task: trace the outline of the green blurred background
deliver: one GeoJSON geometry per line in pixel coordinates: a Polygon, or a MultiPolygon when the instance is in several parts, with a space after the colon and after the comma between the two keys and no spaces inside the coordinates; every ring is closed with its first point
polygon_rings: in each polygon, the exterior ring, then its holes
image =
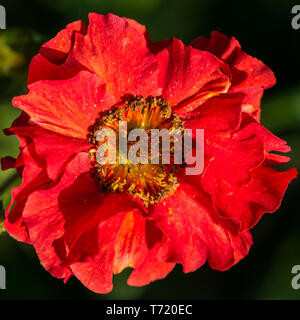
{"type": "MultiPolygon", "coordinates": [[[[110,12],[132,18],[147,26],[154,41],[175,36],[187,43],[199,35],[208,35],[214,29],[236,37],[241,43],[244,51],[264,61],[275,73],[278,81],[276,86],[265,93],[262,105],[262,121],[271,131],[287,141],[293,150],[290,155],[292,159],[287,167],[300,167],[300,31],[293,30],[291,26],[291,8],[298,2],[283,0],[253,0],[249,1],[217,0],[187,0],[183,1],[165,0],[9,0],[0,3],[5,6],[7,13],[7,30],[0,30],[0,157],[10,155],[15,157],[18,153],[18,143],[16,138],[3,136],[2,129],[8,127],[20,112],[11,106],[12,97],[26,92],[26,79],[29,62],[42,43],[51,38],[67,24],[75,20],[81,19],[87,21],[88,12],[106,13],[110,12]]],[[[280,209],[274,214],[266,214],[253,231],[254,244],[248,256],[231,270],[224,272],[212,271],[207,265],[192,274],[183,274],[180,265],[165,279],[142,288],[128,287],[125,282],[131,270],[126,270],[115,278],[113,292],[107,295],[100,295],[92,293],[73,276],[65,286],[62,281],[51,277],[41,266],[34,251],[30,246],[19,243],[4,232],[0,234],[0,265],[6,266],[7,276],[7,290],[0,290],[0,299],[300,299],[300,292],[291,288],[291,270],[293,265],[300,264],[300,241],[299,178],[290,185],[280,209]]],[[[12,170],[0,173],[0,199],[4,209],[9,203],[11,188],[21,183],[12,170]]]]}

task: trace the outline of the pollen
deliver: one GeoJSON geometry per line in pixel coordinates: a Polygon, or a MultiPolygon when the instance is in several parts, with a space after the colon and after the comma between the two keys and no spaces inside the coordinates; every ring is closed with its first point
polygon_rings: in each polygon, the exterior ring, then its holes
{"type": "MultiPolygon", "coordinates": [[[[174,114],[166,99],[154,97],[145,98],[141,97],[135,97],[120,106],[112,109],[98,118],[90,130],[89,135],[89,142],[94,145],[89,151],[91,162],[95,169],[97,179],[101,188],[105,191],[119,193],[126,192],[134,197],[138,197],[144,204],[147,207],[161,201],[165,197],[174,193],[178,185],[176,174],[178,167],[174,162],[174,140],[171,133],[176,129],[184,132],[184,127],[183,122],[178,115],[174,114]],[[166,164],[162,163],[162,154],[166,151],[160,144],[159,151],[159,162],[153,165],[151,159],[152,155],[149,151],[147,164],[141,163],[132,164],[128,159],[124,162],[120,153],[116,150],[116,162],[112,163],[100,164],[97,160],[97,149],[108,140],[97,141],[97,135],[100,130],[105,129],[112,129],[116,134],[118,146],[120,138],[119,121],[127,121],[127,135],[133,129],[144,129],[149,136],[149,144],[148,149],[151,150],[151,144],[150,129],[166,129],[170,134],[170,163],[166,164]]],[[[132,145],[128,142],[128,151],[132,145]]]]}

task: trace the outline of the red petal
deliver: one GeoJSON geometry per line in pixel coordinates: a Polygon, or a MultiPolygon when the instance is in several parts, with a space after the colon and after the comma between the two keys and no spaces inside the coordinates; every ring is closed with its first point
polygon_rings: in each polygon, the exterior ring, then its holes
{"type": "MultiPolygon", "coordinates": [[[[296,169],[292,169],[285,172],[278,172],[265,166],[256,168],[251,171],[251,177],[248,182],[242,182],[238,175],[234,173],[233,169],[224,175],[229,169],[223,166],[222,168],[216,166],[207,168],[202,178],[202,183],[206,191],[212,195],[213,203],[223,217],[232,218],[236,226],[238,221],[238,230],[248,230],[253,227],[264,213],[276,211],[279,207],[283,196],[289,182],[296,177],[297,173],[296,169]],[[231,172],[232,177],[229,176],[231,172]]],[[[238,169],[235,171],[239,173],[238,169]]]]}
{"type": "Polygon", "coordinates": [[[122,18],[124,19],[134,28],[144,36],[146,37],[144,38],[148,38],[149,36],[149,34],[145,26],[132,19],[126,18],[122,18]]]}
{"type": "Polygon", "coordinates": [[[205,263],[206,259],[212,268],[220,270],[228,269],[247,253],[249,249],[249,240],[246,244],[243,236],[235,238],[233,243],[231,234],[219,222],[216,218],[213,207],[211,206],[209,198],[203,193],[197,191],[187,184],[181,183],[174,195],[167,197],[153,209],[152,216],[156,223],[166,235],[168,239],[161,249],[158,257],[168,262],[177,262],[182,263],[184,272],[190,272],[195,270],[205,263]],[[241,246],[245,250],[240,250],[241,246]]]}
{"type": "Polygon", "coordinates": [[[263,143],[264,148],[266,152],[274,151],[287,152],[291,150],[289,146],[287,146],[285,141],[279,138],[274,135],[254,119],[248,115],[244,113],[242,124],[240,129],[233,136],[234,139],[239,141],[247,139],[255,135],[260,138],[263,143]]]}
{"type": "Polygon", "coordinates": [[[82,282],[86,286],[92,290],[99,293],[106,293],[112,290],[112,278],[113,272],[118,273],[127,267],[137,268],[132,273],[128,281],[129,285],[143,285],[162,277],[166,276],[174,266],[174,264],[158,263],[156,256],[156,252],[160,245],[158,241],[161,239],[161,233],[151,225],[152,230],[156,235],[156,240],[151,233],[151,236],[155,243],[151,245],[147,242],[147,221],[137,211],[123,212],[115,215],[100,223],[98,230],[98,252],[92,256],[86,257],[84,261],[71,264],[72,271],[82,282]],[[152,261],[153,265],[149,265],[152,261]],[[145,269],[146,265],[149,268],[145,269]]]}
{"type": "MultiPolygon", "coordinates": [[[[24,161],[22,153],[22,150],[26,147],[28,143],[24,137],[18,136],[20,143],[19,147],[21,152],[20,153],[17,158],[18,159],[13,159],[12,157],[8,157],[2,158],[1,159],[2,170],[13,168],[17,169],[18,174],[21,176],[24,165],[24,161]]],[[[15,134],[12,128],[29,125],[28,124],[28,119],[29,119],[28,115],[24,112],[22,112],[20,116],[16,119],[14,121],[11,128],[7,128],[3,130],[4,134],[8,136],[13,135],[15,134]]]]}
{"type": "Polygon", "coordinates": [[[78,69],[74,67],[67,66],[63,64],[67,58],[68,55],[73,46],[75,33],[86,34],[87,28],[82,21],[76,21],[66,26],[66,28],[58,33],[54,38],[44,44],[41,48],[39,54],[33,57],[29,68],[28,81],[28,85],[36,81],[43,80],[52,80],[67,79],[72,77],[76,75],[82,68],[78,69]]]}
{"type": "Polygon", "coordinates": [[[240,232],[238,236],[236,236],[230,235],[231,241],[233,248],[234,254],[234,258],[236,262],[240,261],[242,259],[248,254],[249,250],[253,243],[252,237],[250,232],[248,231],[242,231],[244,232],[240,232]]]}
{"type": "MultiPolygon", "coordinates": [[[[228,206],[227,212],[233,209],[230,203],[222,202],[222,207],[218,206],[218,200],[220,196],[223,200],[227,197],[235,198],[237,195],[237,190],[243,185],[249,182],[251,178],[251,170],[256,167],[262,164],[265,159],[263,145],[260,139],[254,136],[246,140],[236,141],[226,134],[219,134],[206,139],[206,155],[210,157],[207,165],[201,177],[201,184],[206,192],[208,192],[212,197],[214,205],[220,210],[226,205],[228,206]]],[[[230,214],[226,215],[221,215],[231,219],[226,221],[228,229],[229,228],[234,232],[240,229],[240,221],[235,219],[235,216],[230,214]]]]}
{"type": "Polygon", "coordinates": [[[34,190],[38,188],[42,188],[50,182],[46,174],[43,162],[36,153],[34,145],[31,140],[15,132],[15,130],[24,126],[28,126],[28,115],[23,111],[20,116],[14,121],[11,128],[3,130],[6,135],[17,134],[20,141],[20,149],[21,151],[18,157],[14,162],[14,164],[11,158],[8,164],[7,158],[1,159],[4,166],[17,169],[19,175],[23,177],[22,184],[12,190],[11,201],[6,211],[6,219],[4,222],[4,226],[9,233],[20,241],[26,242],[30,242],[30,241],[26,227],[23,221],[22,214],[23,209],[29,194],[34,190]]]}
{"type": "Polygon", "coordinates": [[[24,222],[28,231],[31,242],[35,248],[43,266],[52,274],[56,277],[61,278],[68,278],[70,274],[70,270],[62,265],[62,259],[66,253],[64,242],[61,240],[64,234],[64,226],[65,222],[57,204],[57,199],[59,191],[68,184],[71,185],[78,174],[88,169],[90,165],[86,155],[84,154],[78,154],[73,161],[71,161],[66,170],[66,174],[57,186],[49,189],[32,192],[29,196],[23,211],[23,216],[24,222]]]}
{"type": "MultiPolygon", "coordinates": [[[[215,133],[223,131],[232,131],[237,129],[240,123],[241,118],[242,102],[244,98],[244,95],[238,94],[221,94],[220,96],[216,97],[210,99],[192,112],[188,115],[188,119],[184,119],[185,127],[187,129],[204,129],[204,134],[206,138],[210,136],[215,133]]],[[[192,131],[195,133],[195,130],[192,131]]]]}
{"type": "Polygon", "coordinates": [[[105,83],[95,75],[85,71],[81,71],[76,77],[67,80],[47,81],[41,81],[33,83],[29,87],[29,94],[14,98],[13,103],[15,106],[27,112],[30,116],[32,120],[44,128],[61,134],[75,138],[86,139],[89,126],[93,124],[98,116],[99,112],[109,109],[115,102],[113,98],[108,92],[105,87],[105,83]]]}
{"type": "MultiPolygon", "coordinates": [[[[296,178],[297,174],[297,170],[295,168],[282,172],[278,172],[271,168],[264,166],[255,169],[252,174],[253,178],[251,182],[245,186],[245,190],[242,190],[246,196],[245,202],[251,203],[256,206],[257,214],[260,215],[266,212],[273,212],[279,208],[284,194],[286,190],[288,185],[292,179],[296,178]]],[[[254,224],[258,221],[254,221],[253,224],[254,224]]]]}
{"type": "MultiPolygon", "coordinates": [[[[58,202],[59,209],[65,220],[65,233],[64,238],[68,248],[68,254],[64,264],[71,264],[79,260],[87,255],[99,254],[97,252],[106,249],[97,246],[98,233],[101,238],[101,233],[98,229],[100,224],[109,224],[108,220],[114,215],[120,212],[128,212],[134,210],[138,210],[138,205],[126,194],[118,194],[102,192],[100,191],[95,179],[90,177],[89,173],[78,176],[71,186],[66,188],[59,193],[58,202]],[[74,212],[77,212],[76,216],[74,218],[74,212]]],[[[115,266],[115,272],[122,270],[122,262],[115,266]]],[[[125,254],[123,259],[127,259],[125,254]]],[[[132,228],[136,227],[133,223],[132,228]]],[[[133,229],[133,234],[136,232],[133,229]]],[[[63,181],[60,185],[62,187],[63,181]]]]}
{"type": "Polygon", "coordinates": [[[232,73],[232,86],[228,92],[241,92],[247,94],[243,104],[253,106],[249,113],[259,120],[260,116],[260,101],[264,89],[267,89],[275,85],[276,81],[275,77],[272,71],[265,65],[257,59],[250,56],[243,52],[241,52],[239,56],[232,65],[233,70],[232,73]]]}
{"type": "Polygon", "coordinates": [[[169,39],[171,38],[167,39],[164,39],[159,41],[153,42],[150,43],[149,46],[152,52],[156,54],[162,50],[168,47],[172,44],[173,39],[169,39]]]}
{"type": "Polygon", "coordinates": [[[6,218],[4,222],[4,226],[7,232],[20,241],[26,242],[30,243],[28,232],[23,220],[22,213],[25,205],[27,201],[29,195],[35,190],[43,188],[51,182],[45,173],[45,169],[41,167],[39,163],[36,162],[36,157],[33,144],[31,142],[28,146],[24,147],[21,154],[24,164],[24,168],[22,172],[22,178],[23,180],[20,186],[13,189],[11,195],[11,200],[10,204],[6,210],[6,218]]]}
{"type": "Polygon", "coordinates": [[[83,21],[76,21],[66,26],[66,28],[58,33],[54,38],[47,42],[42,46],[40,50],[40,54],[47,58],[50,61],[56,64],[62,64],[66,58],[71,49],[73,45],[74,39],[74,34],[77,32],[81,34],[85,34],[87,28],[83,21]]]}
{"type": "MultiPolygon", "coordinates": [[[[247,181],[249,178],[249,170],[256,167],[262,163],[264,159],[264,151],[262,142],[257,136],[252,136],[245,140],[237,141],[228,134],[226,133],[221,133],[213,136],[208,139],[206,145],[206,152],[212,157],[208,166],[203,174],[210,175],[211,172],[217,181],[222,181],[222,178],[232,182],[234,184],[239,184],[243,181],[247,181]],[[218,177],[217,171],[220,175],[218,177]]],[[[215,180],[211,178],[210,183],[215,180]]]]}
{"type": "Polygon", "coordinates": [[[40,54],[37,54],[32,60],[29,68],[28,81],[28,86],[34,82],[42,80],[62,80],[71,78],[75,76],[81,69],[76,67],[72,68],[69,66],[64,64],[62,65],[58,65],[48,60],[47,58],[40,54]]]}
{"type": "Polygon", "coordinates": [[[241,52],[240,56],[236,59],[232,65],[234,69],[233,72],[233,87],[236,88],[259,87],[265,89],[269,88],[275,85],[276,80],[274,75],[272,71],[265,65],[259,60],[250,56],[243,52],[241,52]]]}
{"type": "Polygon", "coordinates": [[[244,102],[245,106],[245,111],[252,115],[257,119],[259,119],[260,113],[260,102],[263,90],[272,87],[276,81],[275,77],[272,71],[259,60],[248,55],[242,51],[240,45],[237,40],[233,37],[230,39],[220,32],[214,31],[209,39],[207,38],[199,37],[192,42],[193,47],[197,48],[197,49],[209,51],[230,65],[232,72],[232,85],[229,92],[241,92],[246,94],[244,102]]]}
{"type": "Polygon", "coordinates": [[[159,52],[157,56],[158,58],[160,72],[159,81],[163,89],[162,96],[170,101],[171,106],[175,106],[180,102],[195,102],[196,99],[197,105],[202,103],[209,98],[227,90],[229,85],[229,79],[219,70],[223,67],[223,63],[218,59],[209,53],[194,49],[191,46],[187,47],[180,41],[175,38],[171,45],[167,48],[159,52]],[[216,88],[216,82],[218,82],[217,91],[216,88]]]}
{"type": "Polygon", "coordinates": [[[7,157],[1,158],[1,169],[4,171],[12,168],[16,168],[16,159],[12,157],[8,156],[7,157]]]}
{"type": "Polygon", "coordinates": [[[157,64],[155,56],[148,50],[146,37],[137,28],[123,18],[120,18],[112,14],[104,15],[100,15],[93,13],[89,15],[90,22],[86,36],[76,33],[75,42],[69,58],[66,64],[78,65],[82,66],[95,73],[99,76],[107,83],[108,89],[115,97],[118,101],[122,97],[129,94],[146,96],[150,95],[157,96],[161,93],[157,85],[157,64]]]}
{"type": "MultiPolygon", "coordinates": [[[[138,204],[133,201],[126,195],[122,194],[104,193],[100,191],[95,180],[86,172],[90,166],[87,154],[82,154],[77,155],[67,166],[61,181],[55,186],[46,190],[37,191],[30,195],[27,202],[23,213],[25,224],[28,229],[31,241],[35,248],[44,267],[57,277],[68,277],[68,265],[76,276],[89,288],[94,291],[103,293],[111,290],[113,272],[117,273],[127,266],[133,267],[141,265],[147,257],[149,250],[162,239],[161,231],[152,229],[150,240],[146,236],[146,220],[138,211],[138,204]]],[[[158,272],[152,273],[158,277],[158,272]]],[[[144,279],[149,279],[147,274],[144,279]]],[[[154,279],[153,274],[150,279],[154,279]]]]}
{"type": "Polygon", "coordinates": [[[217,31],[213,31],[210,38],[203,37],[199,37],[192,41],[192,46],[198,49],[208,51],[212,53],[229,64],[232,64],[241,51],[241,47],[238,41],[233,37],[229,39],[227,36],[217,31]]]}
{"type": "Polygon", "coordinates": [[[87,140],[73,138],[64,136],[51,131],[46,130],[39,126],[33,125],[23,127],[13,127],[8,129],[19,137],[29,138],[34,144],[35,150],[37,154],[41,159],[46,161],[45,165],[49,178],[55,181],[65,166],[67,161],[71,159],[71,157],[78,153],[82,151],[88,151],[89,145],[87,140]]]}
{"type": "Polygon", "coordinates": [[[273,72],[259,60],[248,55],[242,51],[239,42],[233,37],[229,39],[226,35],[216,31],[213,31],[209,39],[201,37],[197,38],[192,42],[192,46],[198,49],[209,51],[230,65],[233,69],[233,86],[238,87],[247,87],[258,86],[265,89],[272,87],[275,83],[275,78],[273,72]]]}
{"type": "Polygon", "coordinates": [[[266,159],[264,163],[266,165],[281,165],[290,161],[290,157],[280,155],[269,153],[267,154],[266,155],[266,159]]]}
{"type": "Polygon", "coordinates": [[[144,261],[139,265],[135,267],[127,281],[128,285],[135,286],[143,286],[149,284],[149,283],[158,279],[162,279],[166,277],[173,269],[175,267],[175,263],[170,263],[161,261],[157,256],[161,245],[160,243],[156,243],[154,247],[150,249],[144,261]]]}

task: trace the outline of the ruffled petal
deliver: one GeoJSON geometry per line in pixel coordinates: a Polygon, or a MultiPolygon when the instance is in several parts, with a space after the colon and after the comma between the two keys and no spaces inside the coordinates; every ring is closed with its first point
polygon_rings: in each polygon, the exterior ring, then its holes
{"type": "Polygon", "coordinates": [[[186,129],[193,129],[193,135],[196,129],[203,129],[205,137],[206,138],[216,133],[226,131],[224,132],[237,130],[241,120],[242,102],[245,96],[241,94],[222,94],[218,96],[210,99],[192,112],[188,114],[188,119],[183,118],[186,129]]]}
{"type": "Polygon", "coordinates": [[[241,127],[239,129],[233,136],[234,139],[240,141],[245,140],[255,135],[260,138],[263,144],[265,152],[277,151],[282,152],[289,152],[291,149],[284,140],[280,139],[264,127],[258,122],[247,114],[243,114],[241,127]]]}
{"type": "Polygon", "coordinates": [[[23,219],[29,235],[31,242],[35,249],[44,268],[57,278],[68,278],[70,275],[70,271],[68,267],[62,265],[62,260],[66,254],[65,244],[63,239],[64,233],[64,226],[65,222],[57,203],[59,191],[68,185],[73,183],[79,173],[84,172],[89,168],[90,164],[85,154],[79,154],[69,164],[66,170],[66,173],[58,185],[51,187],[51,184],[46,190],[38,190],[38,189],[30,194],[23,210],[23,219]]]}
{"type": "MultiPolygon", "coordinates": [[[[288,151],[289,149],[285,142],[271,134],[251,117],[247,116],[248,121],[244,121],[240,130],[233,134],[232,137],[226,137],[215,136],[209,140],[210,145],[208,147],[210,154],[212,157],[204,171],[201,178],[201,184],[205,190],[212,196],[213,203],[223,217],[233,221],[233,231],[237,232],[244,230],[248,230],[254,226],[262,215],[267,212],[274,212],[279,207],[281,200],[289,182],[297,175],[297,171],[293,169],[283,172],[278,172],[266,166],[266,161],[269,161],[268,152],[272,150],[279,151],[288,151]],[[273,186],[277,186],[277,183],[281,190],[273,191],[273,186]]],[[[274,161],[282,158],[275,157],[274,161]]]]}
{"type": "Polygon", "coordinates": [[[4,222],[4,226],[11,235],[20,241],[31,243],[30,241],[26,227],[23,221],[22,214],[23,209],[29,194],[35,190],[46,186],[51,182],[47,175],[44,162],[37,154],[32,139],[18,134],[15,130],[24,126],[28,126],[29,116],[23,111],[20,116],[13,122],[12,127],[8,129],[4,129],[4,133],[7,135],[17,134],[20,144],[20,153],[17,159],[10,157],[6,157],[1,159],[2,170],[5,170],[15,168],[20,176],[23,178],[21,185],[13,189],[11,193],[11,200],[9,205],[5,212],[6,218],[4,222]]]}
{"type": "Polygon", "coordinates": [[[251,244],[249,238],[249,234],[246,238],[242,235],[233,236],[218,220],[213,208],[208,197],[187,184],[182,183],[173,195],[166,198],[153,209],[151,216],[162,231],[166,234],[167,240],[160,250],[158,257],[167,262],[182,263],[184,272],[191,272],[196,270],[207,261],[213,269],[222,270],[226,270],[236,263],[247,254],[251,244]]]}
{"type": "Polygon", "coordinates": [[[86,34],[87,28],[83,21],[75,21],[75,22],[68,24],[66,28],[59,32],[55,37],[44,44],[43,45],[40,50],[40,54],[42,55],[50,61],[56,64],[62,64],[67,57],[68,54],[72,48],[74,41],[74,37],[75,33],[86,34]]]}
{"type": "Polygon", "coordinates": [[[22,162],[18,159],[15,163],[14,167],[17,168],[22,165],[22,184],[12,190],[11,197],[11,201],[5,213],[6,217],[4,222],[4,226],[7,232],[18,240],[29,243],[31,242],[29,237],[27,228],[24,222],[22,214],[29,195],[36,190],[38,190],[47,187],[51,182],[46,173],[46,171],[41,160],[37,156],[34,149],[34,144],[30,143],[25,147],[23,148],[21,154],[22,162]]]}
{"type": "Polygon", "coordinates": [[[29,86],[29,94],[13,98],[13,105],[27,112],[30,116],[32,121],[44,128],[73,138],[86,139],[88,132],[88,128],[94,123],[100,112],[102,112],[110,108],[115,104],[115,100],[106,89],[105,83],[95,75],[86,71],[82,71],[72,79],[65,80],[49,81],[39,81],[34,83],[29,86]]]}
{"type": "Polygon", "coordinates": [[[159,78],[159,85],[163,88],[162,97],[169,100],[171,106],[179,105],[175,109],[178,114],[192,111],[194,105],[198,106],[209,98],[227,91],[230,84],[228,76],[223,73],[221,69],[224,65],[219,59],[207,52],[194,49],[194,48],[185,46],[180,40],[175,39],[168,47],[161,51],[157,55],[160,73],[159,78]]]}
{"type": "Polygon", "coordinates": [[[193,40],[191,44],[194,47],[198,49],[208,51],[212,53],[229,64],[232,64],[241,51],[241,47],[238,41],[234,37],[230,38],[218,31],[212,31],[210,38],[200,36],[193,40]]]}
{"type": "Polygon", "coordinates": [[[64,63],[66,61],[67,57],[73,46],[74,42],[74,37],[75,33],[86,34],[87,28],[83,21],[75,21],[75,22],[68,24],[65,29],[61,31],[52,39],[44,44],[37,55],[33,57],[29,68],[28,79],[28,85],[36,81],[43,80],[52,80],[67,79],[72,77],[76,75],[82,69],[70,68],[70,66],[65,66],[64,63]]]}
{"type": "Polygon", "coordinates": [[[260,102],[264,89],[268,89],[274,85],[276,81],[274,74],[270,69],[259,60],[248,55],[242,51],[239,42],[234,37],[230,38],[219,32],[215,31],[211,33],[211,38],[198,37],[192,42],[192,46],[198,49],[207,51],[212,53],[227,63],[230,67],[232,71],[232,84],[228,92],[241,92],[245,94],[244,106],[244,110],[257,119],[260,117],[260,102]]]}
{"type": "Polygon", "coordinates": [[[38,54],[34,56],[31,62],[29,70],[27,83],[30,85],[36,81],[45,80],[63,80],[71,78],[75,76],[82,68],[72,68],[67,65],[58,65],[50,61],[44,56],[42,54],[38,54]]]}
{"type": "MultiPolygon", "coordinates": [[[[49,189],[33,192],[29,197],[23,212],[23,218],[31,241],[36,250],[43,265],[54,277],[65,278],[69,276],[69,269],[86,286],[95,292],[104,293],[112,290],[112,278],[114,273],[118,273],[127,267],[137,267],[143,264],[146,259],[154,260],[154,253],[162,238],[162,233],[151,223],[146,221],[139,211],[139,205],[125,194],[104,193],[100,191],[96,181],[89,173],[90,161],[87,154],[80,152],[66,167],[65,172],[58,184],[49,189]],[[147,230],[152,232],[147,235],[147,230]]],[[[151,275],[145,275],[144,281],[148,282],[160,277],[163,274],[156,271],[151,275]]]]}
{"type": "Polygon", "coordinates": [[[128,212],[122,212],[114,215],[99,224],[97,243],[99,248],[97,253],[92,256],[88,256],[83,261],[75,262],[70,266],[75,276],[79,278],[85,286],[98,293],[106,293],[112,290],[112,281],[113,273],[118,273],[127,267],[137,268],[132,273],[128,281],[132,285],[140,286],[165,276],[172,270],[175,264],[159,262],[156,257],[157,250],[160,246],[159,242],[162,237],[161,232],[152,225],[150,228],[155,232],[150,235],[146,232],[149,227],[149,223],[138,211],[130,211],[128,212]],[[151,268],[141,274],[141,271],[145,270],[145,266],[149,267],[152,262],[151,268]],[[155,269],[155,266],[163,268],[160,270],[155,269]],[[151,236],[151,242],[146,238],[151,236]]]}
{"type": "MultiPolygon", "coordinates": [[[[275,170],[266,166],[262,166],[253,170],[251,180],[246,184],[244,184],[239,187],[228,184],[226,184],[226,181],[218,183],[210,192],[212,195],[214,204],[220,211],[223,216],[231,218],[238,222],[239,222],[239,230],[248,230],[256,224],[263,214],[267,212],[271,213],[277,210],[281,203],[283,196],[290,181],[297,176],[297,170],[293,169],[283,172],[278,172],[275,170]]],[[[207,179],[205,176],[203,184],[207,187],[207,179]]]]}
{"type": "Polygon", "coordinates": [[[68,137],[64,136],[48,130],[46,130],[39,126],[35,125],[30,125],[22,127],[13,127],[8,129],[19,137],[30,139],[34,145],[36,153],[41,159],[41,161],[45,160],[45,166],[48,175],[51,180],[55,181],[62,172],[68,160],[78,153],[84,151],[88,152],[89,146],[88,141],[86,140],[68,137]]]}
{"type": "Polygon", "coordinates": [[[147,41],[143,33],[134,25],[123,18],[118,17],[112,14],[102,15],[91,13],[89,16],[89,26],[86,36],[76,33],[74,46],[66,63],[76,67],[81,66],[95,73],[105,81],[109,90],[117,100],[127,95],[157,96],[161,94],[161,90],[158,87],[157,81],[158,73],[156,57],[150,51],[147,46],[147,41]]]}
{"type": "Polygon", "coordinates": [[[147,254],[144,260],[138,263],[135,267],[127,281],[128,285],[135,286],[142,286],[146,285],[155,280],[164,278],[172,271],[175,266],[175,263],[165,262],[158,258],[158,252],[161,247],[163,242],[166,240],[162,238],[162,233],[155,226],[152,221],[146,224],[146,238],[152,238],[152,244],[148,244],[148,249],[147,254]]]}

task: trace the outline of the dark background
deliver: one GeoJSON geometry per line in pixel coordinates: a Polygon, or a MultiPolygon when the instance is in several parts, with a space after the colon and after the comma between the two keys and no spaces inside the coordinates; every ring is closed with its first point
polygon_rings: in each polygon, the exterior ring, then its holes
{"type": "MultiPolygon", "coordinates": [[[[146,25],[154,41],[173,36],[180,38],[187,44],[198,35],[209,35],[212,30],[218,30],[238,39],[247,53],[260,59],[274,71],[277,78],[277,85],[265,93],[262,104],[262,123],[274,133],[285,139],[292,148],[290,155],[292,159],[287,167],[300,167],[300,30],[293,30],[291,26],[291,9],[298,2],[283,0],[253,0],[249,1],[217,0],[187,0],[183,1],[165,0],[30,0],[2,0],[0,4],[5,6],[7,14],[7,30],[0,30],[0,157],[9,155],[16,156],[18,152],[18,143],[16,138],[3,136],[2,129],[8,127],[19,113],[11,104],[11,98],[26,92],[26,79],[29,62],[42,43],[53,37],[70,22],[81,19],[87,21],[88,12],[106,13],[110,12],[135,19],[139,22],[146,25]]],[[[299,178],[291,184],[279,210],[274,214],[266,214],[253,230],[254,244],[248,256],[237,265],[228,271],[224,272],[213,271],[206,265],[194,273],[184,274],[179,265],[166,279],[155,282],[148,286],[140,288],[128,287],[126,282],[130,269],[115,277],[113,293],[105,295],[99,295],[89,291],[73,276],[66,285],[49,275],[41,266],[34,251],[30,246],[19,243],[4,232],[0,235],[0,265],[6,266],[7,276],[7,290],[0,290],[0,299],[254,299],[300,299],[300,292],[291,288],[291,270],[294,265],[300,264],[300,215],[299,204],[299,178]]],[[[4,208],[9,204],[11,188],[20,183],[13,170],[0,173],[0,198],[4,208]]]]}

